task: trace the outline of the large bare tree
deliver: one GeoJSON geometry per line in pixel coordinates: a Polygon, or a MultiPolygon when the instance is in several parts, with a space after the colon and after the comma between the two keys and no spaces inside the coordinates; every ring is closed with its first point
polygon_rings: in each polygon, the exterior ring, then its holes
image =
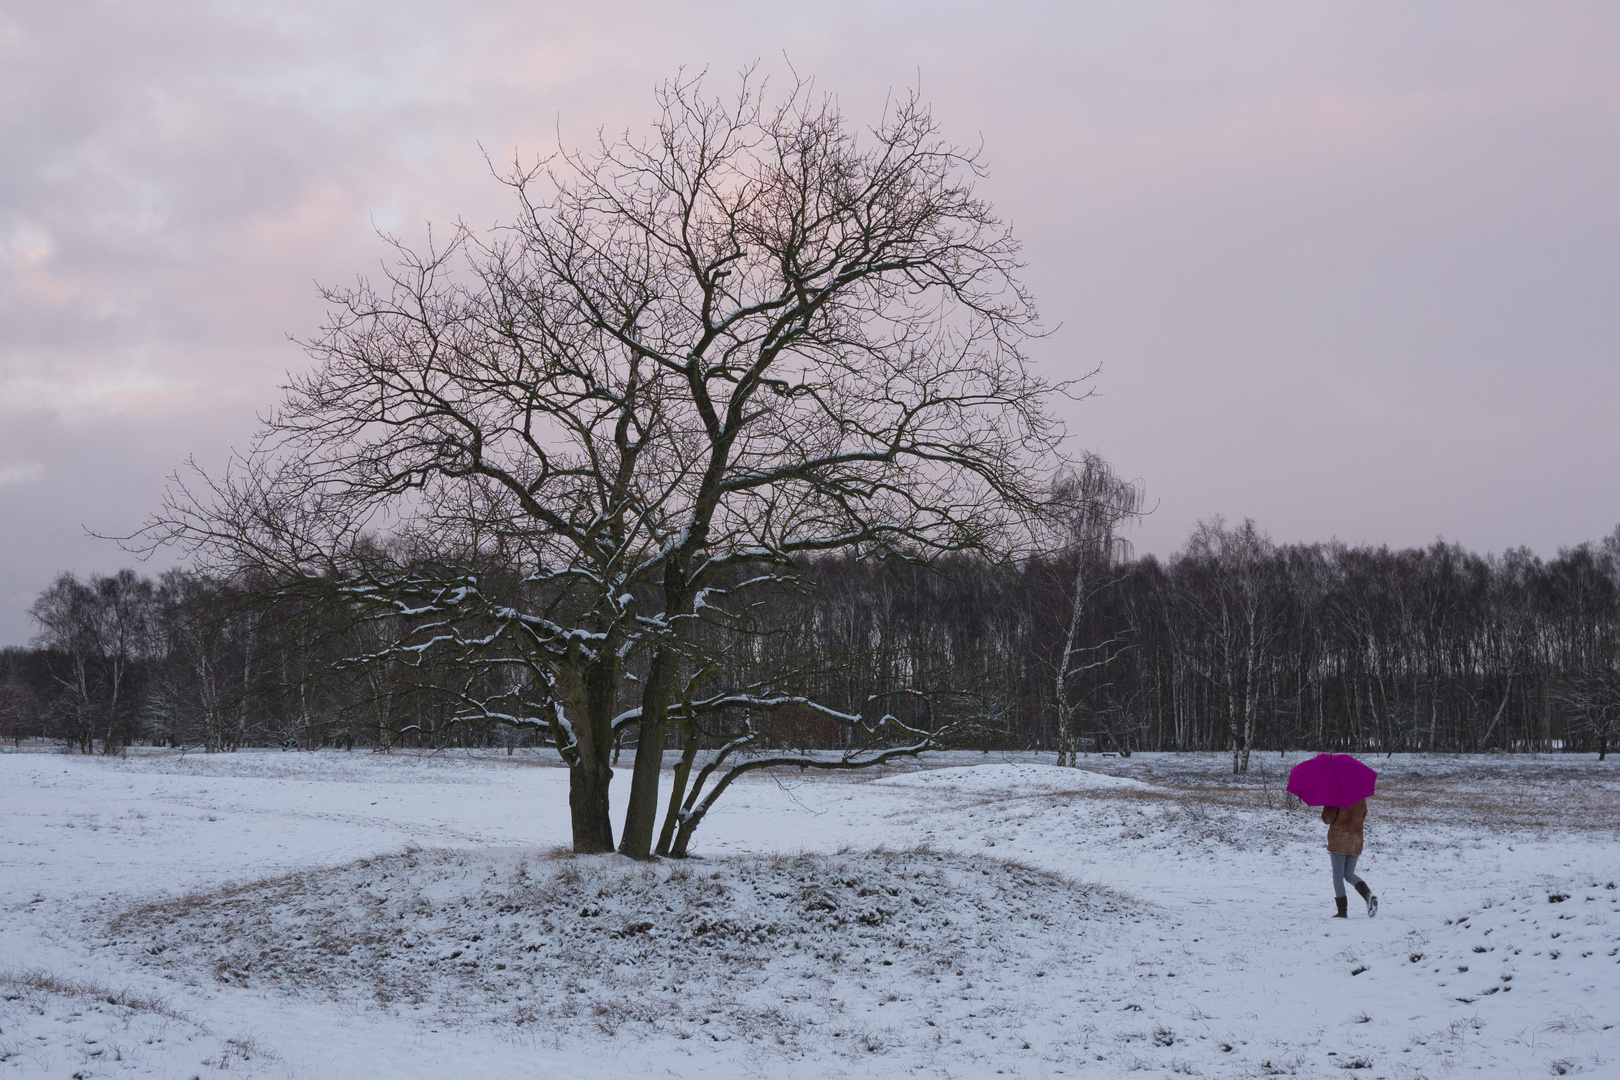
{"type": "MultiPolygon", "coordinates": [[[[326,293],[335,315],[255,447],[224,475],[179,481],[145,539],[186,544],[217,568],[300,578],[388,613],[407,652],[456,652],[477,675],[452,691],[462,715],[545,727],[570,766],[575,850],[611,851],[610,750],[619,730],[635,727],[638,748],[620,851],[645,858],[655,838],[661,749],[682,708],[780,709],[785,695],[763,683],[694,694],[690,681],[712,667],[700,647],[743,615],[750,597],[819,553],[894,551],[925,562],[947,552],[1013,553],[1034,536],[1060,433],[1045,408],[1053,388],[1030,372],[1023,348],[1035,320],[1011,234],[973,187],[983,168],[978,153],[943,141],[928,108],[913,95],[893,100],[873,126],[861,130],[806,82],[773,99],[746,73],[729,99],[708,94],[699,77],[663,84],[652,131],[557,155],[506,176],[521,209],[515,221],[482,236],[462,226],[420,252],[399,243],[384,279],[326,293]]],[[[895,719],[881,711],[847,719],[873,733],[895,719]]],[[[897,742],[927,745],[927,733],[906,730],[897,742]]]]}

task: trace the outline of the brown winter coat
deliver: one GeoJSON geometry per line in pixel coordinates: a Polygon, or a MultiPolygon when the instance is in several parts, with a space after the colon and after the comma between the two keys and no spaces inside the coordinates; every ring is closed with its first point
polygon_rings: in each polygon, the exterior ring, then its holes
{"type": "Polygon", "coordinates": [[[1367,812],[1367,801],[1364,799],[1347,808],[1323,807],[1322,821],[1330,826],[1327,838],[1327,848],[1330,853],[1346,855],[1361,855],[1363,848],[1363,825],[1367,812]]]}

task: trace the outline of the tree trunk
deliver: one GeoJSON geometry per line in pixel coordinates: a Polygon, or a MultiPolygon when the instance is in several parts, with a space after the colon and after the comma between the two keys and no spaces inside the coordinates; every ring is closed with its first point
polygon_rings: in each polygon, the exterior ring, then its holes
{"type": "Polygon", "coordinates": [[[1248,614],[1248,635],[1245,653],[1243,684],[1241,748],[1240,766],[1236,771],[1246,776],[1249,768],[1258,700],[1256,684],[1259,665],[1257,659],[1258,645],[1257,641],[1256,618],[1252,609],[1248,614]]]}
{"type": "Polygon", "coordinates": [[[1074,587],[1075,591],[1065,640],[1059,663],[1055,686],[1055,703],[1058,733],[1057,762],[1059,766],[1076,766],[1076,737],[1073,728],[1074,710],[1069,697],[1069,677],[1082,617],[1085,585],[1084,562],[1076,575],[1074,587]]]}
{"type": "Polygon", "coordinates": [[[1510,670],[1507,677],[1503,699],[1496,712],[1477,744],[1477,750],[1484,750],[1489,739],[1503,715],[1511,695],[1511,689],[1515,672],[1510,670]]]}
{"type": "Polygon", "coordinates": [[[661,646],[654,654],[649,667],[643,692],[640,732],[632,775],[630,799],[619,849],[620,853],[640,860],[651,859],[657,818],[659,784],[668,713],[668,698],[675,671],[676,654],[661,646]]]}
{"type": "MultiPolygon", "coordinates": [[[[609,802],[609,790],[613,774],[609,763],[617,676],[614,659],[607,659],[588,667],[585,680],[583,718],[576,728],[577,758],[570,765],[570,805],[574,852],[582,854],[610,853],[614,848],[609,802]]],[[[612,657],[612,649],[606,649],[607,656],[612,657]]]]}
{"type": "Polygon", "coordinates": [[[106,725],[103,737],[102,754],[107,755],[115,755],[122,750],[122,733],[120,729],[120,713],[124,704],[125,661],[116,655],[110,662],[108,675],[109,695],[105,716],[106,725]]]}
{"type": "Polygon", "coordinates": [[[691,771],[698,751],[699,737],[698,732],[690,720],[691,709],[689,701],[685,708],[685,716],[682,726],[684,740],[681,757],[674,770],[672,788],[668,801],[656,851],[660,857],[671,855],[681,809],[691,771]]]}

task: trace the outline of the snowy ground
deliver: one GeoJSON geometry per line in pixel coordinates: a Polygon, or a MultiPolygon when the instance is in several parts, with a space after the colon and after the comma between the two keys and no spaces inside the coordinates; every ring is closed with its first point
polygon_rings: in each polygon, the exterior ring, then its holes
{"type": "Polygon", "coordinates": [[[757,778],[737,784],[697,835],[703,859],[649,866],[566,855],[566,773],[542,758],[250,752],[215,756],[151,753],[110,760],[48,753],[0,753],[0,1077],[443,1077],[1204,1076],[1403,1077],[1620,1075],[1620,764],[1573,758],[1384,758],[1361,870],[1382,898],[1379,918],[1331,922],[1324,826],[1280,791],[1291,758],[1261,757],[1240,782],[1216,754],[1089,758],[1078,773],[1030,758],[954,754],[882,775],[757,778]]]}

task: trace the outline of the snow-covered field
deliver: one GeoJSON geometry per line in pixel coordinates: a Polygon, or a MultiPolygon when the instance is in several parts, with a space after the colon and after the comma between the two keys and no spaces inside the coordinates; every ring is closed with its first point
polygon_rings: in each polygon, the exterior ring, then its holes
{"type": "Polygon", "coordinates": [[[1218,754],[1090,758],[1075,772],[1026,756],[947,755],[879,775],[757,777],[737,784],[697,834],[702,859],[650,865],[567,855],[566,773],[541,756],[143,753],[111,760],[40,752],[0,754],[0,1077],[412,1077],[1251,1076],[1382,1077],[1620,1075],[1620,764],[1575,758],[1384,758],[1361,870],[1381,897],[1379,917],[1334,921],[1322,825],[1280,790],[1293,757],[1257,756],[1251,776],[1236,783],[1218,754]]]}

